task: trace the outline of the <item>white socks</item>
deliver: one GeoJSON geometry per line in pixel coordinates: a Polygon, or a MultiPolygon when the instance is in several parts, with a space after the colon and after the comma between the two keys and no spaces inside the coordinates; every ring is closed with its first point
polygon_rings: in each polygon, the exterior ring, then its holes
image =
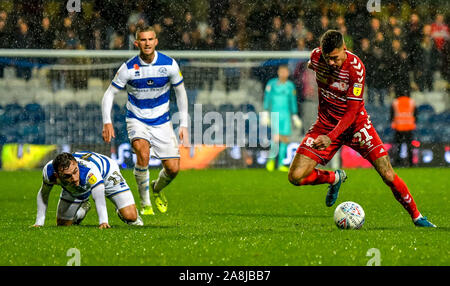
{"type": "Polygon", "coordinates": [[[151,203],[149,193],[149,173],[148,166],[141,166],[136,164],[133,172],[137,183],[140,197],[141,201],[141,206],[147,206],[151,205],[151,203]]]}
{"type": "Polygon", "coordinates": [[[73,223],[76,224],[80,224],[80,223],[85,217],[90,208],[87,208],[83,207],[83,204],[88,204],[88,202],[83,202],[78,209],[73,219],[73,223]]]}
{"type": "Polygon", "coordinates": [[[164,168],[160,171],[158,179],[156,181],[154,186],[154,190],[155,192],[159,192],[170,183],[173,179],[167,175],[164,168]]]}

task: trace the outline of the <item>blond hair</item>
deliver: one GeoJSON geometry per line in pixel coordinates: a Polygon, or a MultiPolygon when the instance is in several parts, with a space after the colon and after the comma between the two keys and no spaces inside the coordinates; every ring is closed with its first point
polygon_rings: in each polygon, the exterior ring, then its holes
{"type": "Polygon", "coordinates": [[[139,34],[143,32],[149,32],[151,31],[155,33],[155,37],[157,38],[157,34],[155,28],[152,26],[140,26],[136,29],[135,38],[138,39],[139,39],[139,34]]]}

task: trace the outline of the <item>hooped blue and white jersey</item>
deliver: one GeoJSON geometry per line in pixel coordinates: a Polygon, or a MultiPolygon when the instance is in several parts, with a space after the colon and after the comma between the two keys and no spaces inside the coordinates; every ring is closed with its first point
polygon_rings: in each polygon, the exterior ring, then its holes
{"type": "Polygon", "coordinates": [[[138,55],[130,59],[121,66],[113,79],[111,84],[118,89],[126,89],[128,95],[127,110],[127,118],[135,118],[149,125],[159,125],[170,121],[169,105],[170,91],[171,86],[177,86],[183,82],[183,77],[177,63],[174,59],[159,52],[155,51],[155,56],[153,62],[149,64],[144,62],[138,55]]]}

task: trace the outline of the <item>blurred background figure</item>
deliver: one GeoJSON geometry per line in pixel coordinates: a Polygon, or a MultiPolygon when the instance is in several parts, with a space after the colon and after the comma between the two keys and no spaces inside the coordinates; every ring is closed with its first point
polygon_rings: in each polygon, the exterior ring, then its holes
{"type": "MultiPolygon", "coordinates": [[[[30,33],[28,24],[24,21],[18,21],[18,31],[14,40],[14,44],[12,46],[17,49],[30,49],[34,48],[34,36],[30,33]]],[[[16,77],[26,79],[24,80],[29,81],[32,75],[32,68],[33,64],[31,58],[22,58],[17,62],[16,69],[16,77]]]]}
{"type": "Polygon", "coordinates": [[[395,166],[412,167],[412,147],[413,133],[416,128],[417,109],[414,100],[407,95],[400,95],[392,102],[391,111],[391,128],[395,131],[394,140],[394,145],[393,162],[395,166]]]}
{"type": "Polygon", "coordinates": [[[387,62],[389,63],[387,70],[389,73],[389,77],[387,82],[393,86],[394,92],[396,97],[403,96],[410,96],[411,86],[409,72],[408,55],[402,48],[402,46],[399,40],[392,40],[392,51],[390,54],[387,62]]]}
{"type": "MultiPolygon", "coordinates": [[[[226,68],[224,69],[225,81],[225,90],[227,94],[231,91],[233,90],[237,90],[239,88],[240,74],[240,69],[231,67],[230,68],[226,68]]],[[[228,51],[238,51],[234,38],[228,38],[226,42],[226,46],[225,50],[228,51]]],[[[232,63],[237,61],[229,60],[226,62],[232,63]]]]}
{"type": "Polygon", "coordinates": [[[272,134],[277,134],[271,140],[269,159],[266,165],[266,169],[269,171],[273,171],[277,166],[277,170],[286,172],[290,169],[284,165],[283,160],[285,159],[287,150],[287,145],[289,142],[289,137],[292,133],[291,120],[293,120],[296,127],[300,129],[302,124],[297,112],[297,104],[296,89],[294,83],[288,79],[289,75],[289,70],[287,66],[281,65],[278,69],[278,77],[272,79],[267,83],[264,94],[264,112],[265,122],[267,126],[269,122],[270,113],[278,113],[278,126],[275,126],[276,122],[272,122],[271,126],[272,130],[272,134]],[[275,159],[278,155],[278,161],[276,166],[275,159]]]}

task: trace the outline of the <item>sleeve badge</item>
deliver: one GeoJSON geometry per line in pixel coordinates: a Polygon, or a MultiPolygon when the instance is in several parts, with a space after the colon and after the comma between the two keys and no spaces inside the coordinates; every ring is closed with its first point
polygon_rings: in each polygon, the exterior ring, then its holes
{"type": "Polygon", "coordinates": [[[88,175],[88,182],[92,185],[94,185],[97,181],[97,179],[94,175],[94,173],[93,175],[92,173],[88,175]]]}
{"type": "Polygon", "coordinates": [[[362,84],[356,83],[353,86],[353,95],[357,96],[361,96],[362,88],[362,84]]]}

